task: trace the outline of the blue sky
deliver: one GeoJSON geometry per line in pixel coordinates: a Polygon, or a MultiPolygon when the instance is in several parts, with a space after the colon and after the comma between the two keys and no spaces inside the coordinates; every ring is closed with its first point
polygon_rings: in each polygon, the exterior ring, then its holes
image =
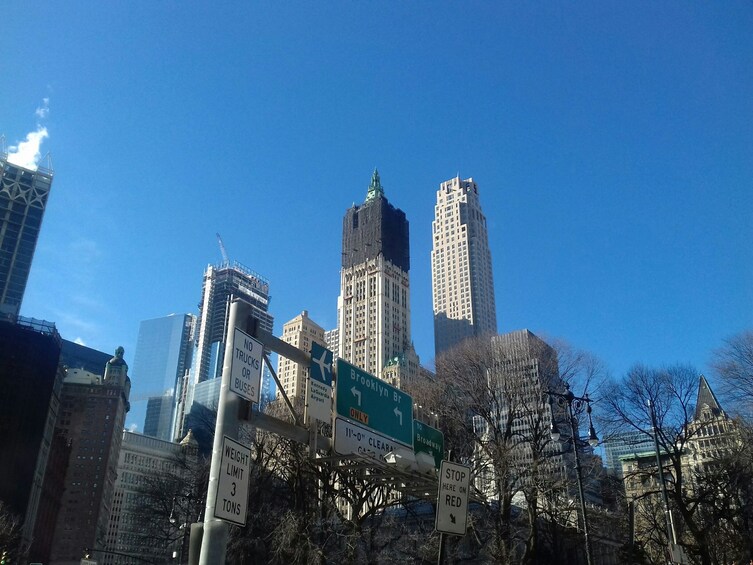
{"type": "Polygon", "coordinates": [[[458,175],[478,182],[490,232],[500,332],[521,329],[563,338],[600,356],[617,376],[634,363],[692,363],[704,372],[711,352],[730,336],[753,325],[753,190],[753,6],[748,2],[699,3],[299,2],[278,3],[122,2],[40,2],[11,0],[5,3],[0,66],[0,129],[11,147],[46,127],[40,153],[51,152],[55,178],[23,306],[23,314],[56,322],[63,336],[109,352],[122,344],[132,362],[139,321],[176,312],[196,312],[204,267],[222,259],[214,233],[220,232],[230,256],[270,279],[275,329],[304,309],[326,329],[336,325],[342,216],[349,206],[363,201],[373,168],[378,166],[388,199],[407,213],[411,230],[412,334],[423,362],[433,359],[430,265],[431,223],[438,183],[458,175]]]}

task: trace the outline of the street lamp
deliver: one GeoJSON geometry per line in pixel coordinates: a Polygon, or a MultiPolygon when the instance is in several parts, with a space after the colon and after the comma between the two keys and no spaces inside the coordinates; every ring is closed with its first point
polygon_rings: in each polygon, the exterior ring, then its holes
{"type": "Polygon", "coordinates": [[[663,466],[661,459],[658,437],[658,428],[654,406],[649,399],[647,403],[650,414],[657,467],[664,508],[666,524],[670,553],[674,562],[674,554],[676,550],[677,540],[672,513],[670,508],[663,466]]]}
{"type": "MultiPolygon", "coordinates": [[[[587,512],[585,501],[579,451],[577,445],[578,437],[577,422],[574,414],[585,405],[589,421],[589,432],[588,443],[595,448],[599,441],[592,423],[590,400],[587,394],[582,397],[575,396],[566,384],[566,393],[547,391],[551,408],[554,398],[561,405],[566,405],[571,428],[571,436],[575,461],[575,465],[581,511],[584,536],[586,548],[586,556],[588,565],[592,565],[593,560],[591,542],[589,535],[587,512]]],[[[550,430],[552,441],[559,441],[561,436],[554,417],[554,410],[551,410],[552,416],[550,430]]]]}
{"type": "MultiPolygon", "coordinates": [[[[177,503],[178,497],[173,497],[172,502],[171,511],[168,519],[171,525],[176,526],[180,534],[179,543],[176,548],[172,552],[172,557],[178,564],[182,564],[186,558],[185,551],[185,545],[186,537],[192,532],[191,515],[191,508],[194,500],[192,496],[179,497],[188,501],[186,508],[183,511],[177,503]],[[182,514],[186,514],[184,518],[180,518],[182,514]]],[[[201,500],[197,500],[198,515],[197,521],[201,521],[201,500]]]]}

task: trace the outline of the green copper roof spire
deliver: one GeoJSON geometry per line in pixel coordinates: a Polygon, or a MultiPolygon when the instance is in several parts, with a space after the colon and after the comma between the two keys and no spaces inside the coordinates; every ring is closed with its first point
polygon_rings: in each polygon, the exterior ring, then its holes
{"type": "Polygon", "coordinates": [[[384,197],[384,191],[380,181],[378,170],[375,168],[371,178],[371,182],[368,189],[365,204],[379,197],[384,197]]]}

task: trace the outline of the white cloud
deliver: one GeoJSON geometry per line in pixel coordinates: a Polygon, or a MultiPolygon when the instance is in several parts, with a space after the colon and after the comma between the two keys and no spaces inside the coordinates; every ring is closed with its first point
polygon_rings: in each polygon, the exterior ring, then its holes
{"type": "Polygon", "coordinates": [[[133,423],[128,426],[128,431],[134,433],[138,431],[138,424],[134,423],[133,423]]]}
{"type": "MultiPolygon", "coordinates": [[[[9,147],[8,156],[8,161],[19,166],[29,169],[36,170],[41,156],[41,144],[49,135],[47,128],[38,123],[36,131],[28,133],[25,140],[18,143],[18,145],[9,147]]],[[[35,110],[35,114],[39,120],[43,120],[49,116],[49,96],[42,99],[42,105],[35,110]]]]}
{"type": "Polygon", "coordinates": [[[82,346],[86,346],[86,344],[84,340],[80,337],[78,337],[74,340],[74,344],[75,343],[82,346]]]}
{"type": "Polygon", "coordinates": [[[44,97],[43,100],[43,105],[37,108],[35,112],[36,116],[41,119],[47,118],[49,114],[49,97],[44,97]]]}
{"type": "Polygon", "coordinates": [[[39,125],[36,131],[28,133],[25,140],[21,142],[16,146],[9,147],[8,157],[8,161],[19,166],[29,169],[36,170],[41,154],[40,149],[42,143],[49,135],[46,127],[39,125]]]}

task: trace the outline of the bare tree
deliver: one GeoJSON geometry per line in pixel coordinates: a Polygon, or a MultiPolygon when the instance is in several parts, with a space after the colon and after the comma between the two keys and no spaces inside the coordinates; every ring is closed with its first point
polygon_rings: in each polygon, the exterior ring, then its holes
{"type": "MultiPolygon", "coordinates": [[[[610,408],[614,426],[625,431],[637,431],[651,440],[655,432],[661,455],[666,458],[669,469],[666,484],[670,506],[675,518],[674,522],[679,544],[685,547],[688,553],[704,565],[713,564],[711,548],[714,541],[714,520],[709,520],[709,497],[713,498],[712,491],[704,487],[703,475],[695,476],[686,464],[685,456],[692,442],[697,439],[698,429],[691,425],[695,412],[695,404],[699,375],[692,367],[680,365],[655,370],[638,364],[630,370],[622,382],[615,382],[609,394],[605,395],[605,401],[610,408]],[[655,418],[656,425],[655,430],[651,417],[655,418]]],[[[654,529],[644,533],[646,537],[653,539],[658,547],[666,548],[670,542],[667,522],[661,516],[654,520],[645,522],[654,529]]]]}
{"type": "Polygon", "coordinates": [[[723,346],[714,352],[711,365],[721,380],[724,387],[723,390],[735,404],[739,408],[749,415],[753,414],[753,331],[748,330],[740,333],[726,340],[723,346]]]}
{"type": "MultiPolygon", "coordinates": [[[[564,382],[578,382],[587,387],[603,374],[602,365],[593,357],[562,342],[555,349],[529,332],[524,331],[497,337],[466,340],[453,350],[437,359],[437,385],[432,398],[421,400],[437,407],[449,447],[457,450],[458,458],[472,465],[475,485],[480,495],[487,498],[492,530],[474,522],[475,532],[492,558],[501,563],[519,562],[534,563],[538,560],[542,509],[547,509],[551,517],[566,499],[568,476],[563,473],[562,460],[569,457],[561,446],[552,442],[550,434],[551,411],[545,394],[548,389],[564,389],[564,382]],[[514,501],[524,507],[523,517],[516,513],[514,501]]],[[[559,523],[568,521],[559,515],[559,523]]]]}
{"type": "Polygon", "coordinates": [[[15,560],[15,553],[19,548],[23,524],[21,517],[13,512],[7,504],[0,500],[0,552],[4,551],[8,551],[9,555],[15,560]]]}

